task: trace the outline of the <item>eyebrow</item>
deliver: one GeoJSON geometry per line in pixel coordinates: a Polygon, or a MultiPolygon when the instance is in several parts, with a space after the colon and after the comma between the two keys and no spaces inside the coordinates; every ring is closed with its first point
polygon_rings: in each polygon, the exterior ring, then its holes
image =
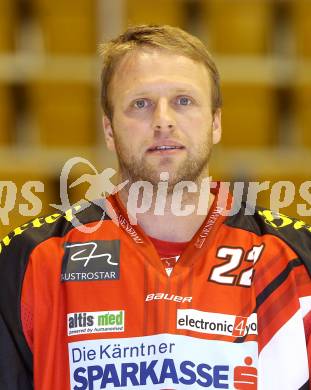
{"type": "MultiPolygon", "coordinates": [[[[199,95],[199,92],[196,88],[189,86],[189,88],[184,88],[186,87],[179,88],[181,87],[174,89],[173,87],[173,92],[179,94],[192,94],[199,95]]],[[[131,92],[127,93],[126,92],[126,96],[131,97],[129,98],[134,98],[145,95],[149,95],[151,91],[150,90],[142,89],[143,90],[138,90],[138,91],[132,94],[131,92]]]]}

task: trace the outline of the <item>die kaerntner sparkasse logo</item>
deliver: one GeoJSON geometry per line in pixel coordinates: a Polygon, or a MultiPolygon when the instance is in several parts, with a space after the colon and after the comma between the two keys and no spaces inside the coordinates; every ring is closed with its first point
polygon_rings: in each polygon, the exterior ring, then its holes
{"type": "Polygon", "coordinates": [[[198,339],[186,336],[173,334],[159,334],[155,335],[125,338],[116,336],[112,339],[103,338],[99,339],[87,339],[79,341],[73,341],[68,344],[71,389],[99,389],[102,384],[108,384],[112,388],[163,389],[178,390],[186,388],[198,389],[202,388],[225,389],[257,389],[257,360],[254,349],[250,346],[243,346],[239,343],[229,343],[226,361],[221,358],[220,350],[222,346],[216,345],[209,340],[198,339]],[[219,357],[216,363],[215,356],[219,357]]]}
{"type": "MultiPolygon", "coordinates": [[[[74,213],[85,209],[94,203],[102,207],[104,216],[106,211],[103,202],[98,201],[110,194],[114,194],[127,186],[128,195],[127,208],[131,224],[137,224],[137,215],[151,209],[152,199],[156,198],[157,208],[153,211],[158,215],[163,215],[166,205],[169,176],[168,172],[161,172],[158,185],[153,186],[149,181],[138,181],[131,184],[127,180],[115,186],[111,180],[118,172],[112,168],[106,168],[100,173],[89,160],[81,157],[73,157],[66,162],[60,174],[60,204],[49,204],[57,210],[63,212],[70,210],[74,213]],[[85,182],[89,185],[83,200],[71,205],[69,198],[69,189],[77,187],[85,182]],[[74,167],[81,164],[92,170],[93,174],[83,174],[72,183],[68,183],[70,174],[74,167]]],[[[296,208],[297,214],[303,217],[311,215],[311,181],[304,181],[297,189],[291,181],[279,181],[273,184],[269,181],[261,182],[236,182],[232,183],[226,182],[219,182],[218,208],[225,215],[234,215],[241,209],[242,201],[246,201],[248,205],[245,214],[254,215],[258,194],[264,191],[269,191],[270,197],[270,205],[269,209],[273,210],[273,216],[263,215],[269,223],[274,219],[282,219],[281,209],[293,204],[296,193],[301,199],[301,203],[297,203],[296,208]],[[226,209],[229,190],[233,193],[234,203],[230,210],[226,209]]],[[[10,225],[10,215],[14,209],[18,211],[23,217],[36,218],[42,211],[43,205],[39,194],[45,191],[44,183],[40,181],[28,181],[22,185],[21,194],[26,203],[16,204],[18,189],[14,181],[0,181],[0,197],[1,201],[0,214],[0,222],[4,225],[10,225]]],[[[177,216],[186,216],[195,213],[199,215],[206,215],[208,204],[206,200],[211,189],[218,184],[212,181],[211,176],[202,180],[200,186],[193,182],[187,181],[181,181],[174,186],[171,196],[171,212],[177,216]],[[188,192],[197,192],[199,196],[198,204],[194,205],[188,204],[186,206],[182,204],[183,196],[188,192]]],[[[302,221],[298,221],[300,225],[295,224],[294,228],[306,228],[311,231],[311,227],[306,225],[302,221]]],[[[76,221],[77,228],[86,229],[76,221]]],[[[294,221],[286,220],[286,226],[294,221]]],[[[73,217],[70,222],[76,223],[73,217]]]]}

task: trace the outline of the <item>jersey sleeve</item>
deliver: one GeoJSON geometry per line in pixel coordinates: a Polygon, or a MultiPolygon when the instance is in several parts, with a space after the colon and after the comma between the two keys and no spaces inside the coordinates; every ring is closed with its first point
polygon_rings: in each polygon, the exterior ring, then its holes
{"type": "Polygon", "coordinates": [[[304,327],[306,344],[308,358],[309,374],[309,389],[311,390],[311,331],[311,279],[305,271],[305,275],[298,275],[297,282],[297,287],[299,295],[300,311],[302,318],[304,327]]]}
{"type": "Polygon", "coordinates": [[[21,316],[21,297],[23,281],[28,262],[29,243],[22,239],[14,241],[10,246],[10,239],[8,235],[5,242],[0,242],[0,388],[14,390],[33,390],[33,374],[32,353],[29,348],[23,332],[21,316]]]}
{"type": "Polygon", "coordinates": [[[259,211],[260,216],[262,217],[265,225],[264,233],[268,233],[280,238],[292,250],[295,255],[291,263],[293,266],[287,277],[292,276],[293,290],[297,299],[297,311],[277,334],[274,338],[274,348],[278,348],[278,337],[281,341],[281,335],[285,336],[283,342],[293,346],[291,350],[298,351],[294,355],[289,353],[287,358],[285,355],[281,358],[288,361],[288,368],[292,368],[305,366],[306,375],[309,379],[304,384],[303,389],[311,389],[310,376],[311,378],[311,228],[303,222],[286,216],[282,214],[275,214],[268,210],[264,211],[259,211]]]}

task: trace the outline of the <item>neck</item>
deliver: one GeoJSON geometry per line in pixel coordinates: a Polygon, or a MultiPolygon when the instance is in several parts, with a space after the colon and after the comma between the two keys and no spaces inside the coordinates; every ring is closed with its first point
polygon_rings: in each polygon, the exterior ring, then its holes
{"type": "Polygon", "coordinates": [[[210,178],[207,176],[198,178],[197,182],[180,182],[175,186],[174,191],[168,192],[168,187],[166,182],[159,182],[157,186],[148,185],[143,188],[138,185],[124,188],[119,192],[119,196],[128,213],[131,223],[139,224],[147,235],[166,241],[179,242],[190,241],[202,224],[206,217],[214,200],[214,196],[210,191],[210,178]]]}

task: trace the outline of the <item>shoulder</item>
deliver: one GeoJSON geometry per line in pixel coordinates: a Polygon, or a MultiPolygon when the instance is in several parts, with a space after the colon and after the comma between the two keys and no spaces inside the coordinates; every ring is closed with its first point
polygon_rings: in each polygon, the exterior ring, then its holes
{"type": "MultiPolygon", "coordinates": [[[[45,242],[49,240],[56,241],[63,238],[79,227],[90,225],[96,225],[97,221],[107,220],[111,220],[105,210],[105,203],[101,205],[98,201],[97,204],[89,203],[73,207],[65,212],[37,218],[15,229],[1,240],[0,245],[0,312],[6,312],[20,300],[23,283],[27,268],[29,264],[31,256],[38,247],[43,243],[46,256],[39,256],[40,263],[46,263],[47,257],[55,258],[55,247],[51,245],[45,245],[45,242]]],[[[19,309],[14,310],[16,316],[19,309]]],[[[84,234],[81,228],[82,234],[84,234]]]]}
{"type": "MultiPolygon", "coordinates": [[[[19,267],[20,269],[25,266],[32,251],[41,243],[54,237],[63,237],[75,228],[87,225],[93,222],[110,219],[105,210],[104,205],[89,203],[74,206],[67,211],[37,218],[23,225],[16,228],[12,231],[0,241],[0,267],[2,271],[6,268],[19,267]]],[[[0,271],[0,277],[4,273],[0,271]]]]}
{"type": "Polygon", "coordinates": [[[258,236],[270,236],[275,237],[276,240],[282,242],[289,247],[296,253],[298,258],[303,262],[311,275],[311,226],[300,220],[285,215],[280,213],[274,212],[268,209],[257,207],[255,209],[244,204],[237,214],[228,217],[225,223],[229,226],[251,232],[252,233],[258,236]]]}

